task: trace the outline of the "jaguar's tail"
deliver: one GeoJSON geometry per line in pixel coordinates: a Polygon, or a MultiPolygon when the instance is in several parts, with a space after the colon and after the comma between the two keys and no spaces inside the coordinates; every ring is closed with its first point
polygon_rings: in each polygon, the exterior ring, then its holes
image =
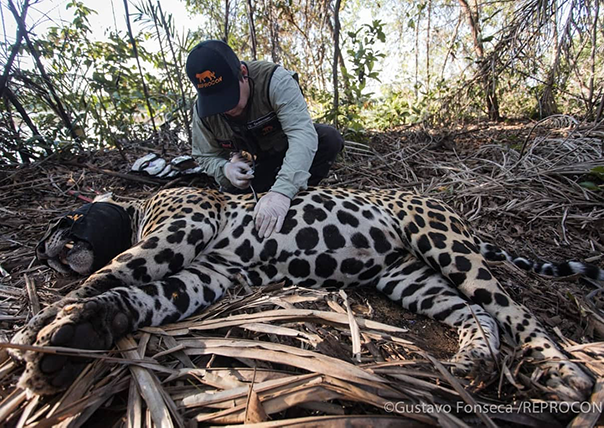
{"type": "Polygon", "coordinates": [[[492,262],[507,261],[526,271],[532,271],[540,275],[554,277],[565,277],[575,275],[581,275],[587,278],[598,281],[604,281],[604,270],[595,265],[574,261],[566,261],[558,263],[539,261],[535,261],[509,253],[495,245],[486,242],[478,241],[481,253],[486,260],[492,262]]]}

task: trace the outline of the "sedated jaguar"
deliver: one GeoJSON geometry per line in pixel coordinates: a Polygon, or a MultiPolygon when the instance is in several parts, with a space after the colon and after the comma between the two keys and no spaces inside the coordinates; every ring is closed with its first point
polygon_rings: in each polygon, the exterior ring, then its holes
{"type": "MultiPolygon", "coordinates": [[[[479,367],[493,366],[499,347],[499,327],[503,329],[537,361],[546,360],[539,366],[546,373],[541,379],[562,399],[584,400],[592,389],[593,379],[561,352],[528,309],[513,301],[490,272],[487,262],[507,260],[524,269],[551,276],[582,275],[603,282],[604,270],[578,262],[536,263],[512,255],[473,236],[464,221],[442,202],[409,192],[314,188],[299,193],[293,200],[281,231],[266,238],[258,238],[253,219],[254,200],[251,195],[231,195],[198,188],[175,188],[162,191],[145,200],[118,202],[108,199],[83,206],[52,225],[36,249],[37,257],[57,271],[91,274],[82,286],[38,314],[13,339],[13,343],[108,350],[117,338],[145,326],[157,326],[185,318],[220,298],[240,274],[252,287],[284,280],[306,287],[330,287],[373,286],[409,310],[435,319],[459,329],[459,350],[452,359],[457,374],[470,374],[479,367]]],[[[86,365],[80,358],[18,350],[17,357],[27,362],[19,385],[39,394],[51,394],[69,386],[86,365]]]]}

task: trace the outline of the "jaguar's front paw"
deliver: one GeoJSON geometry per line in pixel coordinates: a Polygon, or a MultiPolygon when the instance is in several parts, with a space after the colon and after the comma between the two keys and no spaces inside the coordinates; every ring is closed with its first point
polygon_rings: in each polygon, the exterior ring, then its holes
{"type": "MultiPolygon", "coordinates": [[[[11,343],[17,345],[33,345],[35,342],[38,334],[44,326],[49,324],[55,318],[56,314],[60,311],[62,302],[59,302],[45,308],[33,317],[26,326],[25,326],[12,337],[11,343]]],[[[9,348],[9,353],[11,357],[24,364],[31,356],[32,352],[16,348],[9,348]]]]}
{"type": "MultiPolygon", "coordinates": [[[[39,346],[49,346],[91,350],[104,350],[109,349],[116,339],[123,335],[130,329],[131,323],[126,313],[117,310],[105,301],[98,301],[94,299],[87,299],[74,303],[68,304],[59,312],[51,323],[40,330],[34,345],[39,346]]],[[[50,394],[55,393],[68,387],[82,371],[89,360],[82,357],[42,353],[32,353],[27,359],[26,368],[18,385],[38,394],[50,394]]]]}

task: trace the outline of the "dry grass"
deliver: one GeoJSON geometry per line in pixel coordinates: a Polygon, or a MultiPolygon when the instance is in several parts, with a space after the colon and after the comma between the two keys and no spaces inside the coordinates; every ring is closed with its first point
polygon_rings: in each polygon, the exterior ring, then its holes
{"type": "MultiPolygon", "coordinates": [[[[327,291],[273,285],[255,290],[239,285],[224,298],[199,315],[178,323],[145,329],[119,341],[114,351],[103,353],[71,351],[95,359],[66,393],[51,397],[28,397],[14,385],[22,370],[0,349],[0,420],[11,426],[143,426],[176,426],[257,423],[261,426],[346,426],[503,425],[554,426],[571,421],[573,414],[532,413],[514,403],[519,400],[546,398],[548,394],[524,368],[527,361],[505,341],[499,373],[485,373],[474,382],[450,376],[445,359],[454,352],[454,333],[447,327],[404,311],[368,290],[327,291]],[[474,411],[477,406],[507,404],[512,413],[474,411]],[[435,406],[450,406],[451,412],[434,412],[435,406]],[[397,412],[386,412],[391,403],[398,403],[397,412]]],[[[413,128],[374,136],[369,146],[350,145],[326,185],[362,188],[412,188],[444,199],[471,220],[478,234],[511,250],[539,259],[583,259],[604,266],[604,191],[593,191],[579,185],[591,168],[603,165],[604,126],[585,126],[563,117],[539,124],[488,126],[438,132],[413,128]]],[[[0,339],[6,341],[31,315],[77,285],[80,279],[60,277],[34,262],[33,249],[48,220],[82,203],[73,194],[90,197],[110,190],[119,195],[137,197],[149,194],[162,186],[209,184],[205,179],[187,177],[175,182],[127,179],[128,165],[150,149],[137,143],[121,156],[114,152],[50,160],[34,166],[4,169],[0,174],[0,339]]],[[[594,353],[603,351],[604,324],[602,294],[595,283],[546,280],[505,265],[495,268],[498,277],[516,300],[526,304],[559,339],[562,346],[600,378],[591,401],[602,402],[602,361],[594,353]]],[[[584,413],[571,422],[576,426],[587,426],[599,419],[599,413],[584,413]]],[[[166,156],[187,151],[185,147],[172,147],[166,156]]],[[[47,348],[44,352],[65,352],[47,348]]]]}

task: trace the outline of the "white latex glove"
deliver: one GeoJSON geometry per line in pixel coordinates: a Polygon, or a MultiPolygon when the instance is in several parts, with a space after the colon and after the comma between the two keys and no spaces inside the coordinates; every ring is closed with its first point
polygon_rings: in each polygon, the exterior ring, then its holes
{"type": "Polygon", "coordinates": [[[256,205],[254,211],[255,226],[258,232],[259,238],[269,237],[274,231],[278,233],[281,229],[290,206],[291,200],[286,196],[277,192],[270,191],[262,197],[260,199],[256,205]]]}
{"type": "Polygon", "coordinates": [[[231,183],[234,186],[240,189],[245,189],[249,187],[254,176],[250,166],[245,162],[243,157],[237,152],[224,167],[224,173],[226,177],[231,183]]]}

